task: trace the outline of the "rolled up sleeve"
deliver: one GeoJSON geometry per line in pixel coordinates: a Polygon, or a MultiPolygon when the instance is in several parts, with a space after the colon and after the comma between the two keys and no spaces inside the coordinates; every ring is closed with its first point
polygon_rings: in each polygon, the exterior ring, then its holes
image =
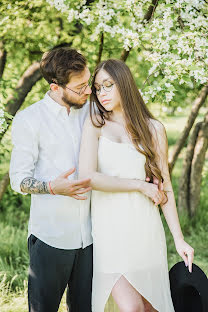
{"type": "Polygon", "coordinates": [[[34,173],[35,165],[37,161],[38,157],[38,146],[37,133],[37,129],[33,129],[29,121],[22,115],[22,111],[15,116],[12,125],[12,140],[13,148],[11,156],[10,167],[9,173],[11,186],[13,190],[24,195],[28,194],[22,192],[20,186],[24,178],[29,177],[33,177],[34,173]]]}

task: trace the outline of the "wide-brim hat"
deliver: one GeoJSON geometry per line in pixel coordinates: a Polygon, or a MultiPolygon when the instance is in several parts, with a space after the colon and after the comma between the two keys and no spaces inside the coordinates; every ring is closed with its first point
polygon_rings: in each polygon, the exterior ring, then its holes
{"type": "Polygon", "coordinates": [[[197,265],[193,264],[192,267],[192,273],[189,272],[188,267],[185,266],[184,262],[178,262],[173,266],[169,272],[170,284],[171,294],[175,312],[208,312],[208,280],[206,275],[197,265]]]}

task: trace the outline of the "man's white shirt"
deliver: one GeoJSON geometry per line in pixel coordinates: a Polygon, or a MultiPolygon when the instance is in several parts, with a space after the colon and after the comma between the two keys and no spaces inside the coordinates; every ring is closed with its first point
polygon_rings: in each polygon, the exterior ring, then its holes
{"type": "MultiPolygon", "coordinates": [[[[40,101],[30,106],[17,114],[13,120],[12,129],[12,138],[13,148],[10,165],[10,179],[13,190],[22,194],[20,187],[21,182],[24,178],[33,177],[38,180],[47,182],[53,180],[61,174],[74,167],[76,168],[76,172],[69,176],[69,180],[77,179],[79,154],[83,123],[89,111],[89,106],[87,103],[82,109],[76,109],[72,107],[68,115],[67,109],[56,102],[46,93],[45,97],[40,101]]],[[[65,249],[73,249],[84,248],[92,243],[90,209],[90,195],[87,200],[81,201],[67,196],[44,194],[31,194],[31,200],[30,217],[28,229],[28,235],[33,234],[48,245],[58,248],[65,249]]]]}

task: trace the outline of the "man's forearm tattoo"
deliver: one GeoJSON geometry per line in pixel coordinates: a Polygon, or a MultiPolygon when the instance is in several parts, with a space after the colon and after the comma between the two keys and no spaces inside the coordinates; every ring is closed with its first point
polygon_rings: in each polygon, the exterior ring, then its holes
{"type": "Polygon", "coordinates": [[[50,194],[48,187],[46,182],[36,180],[35,178],[28,177],[22,180],[20,187],[21,187],[21,191],[26,193],[33,194],[50,194]]]}

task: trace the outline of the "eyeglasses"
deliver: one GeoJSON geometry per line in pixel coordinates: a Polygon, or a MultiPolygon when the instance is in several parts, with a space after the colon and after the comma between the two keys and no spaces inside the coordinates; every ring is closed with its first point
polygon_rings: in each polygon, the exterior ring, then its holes
{"type": "Polygon", "coordinates": [[[99,85],[98,84],[94,85],[92,90],[94,94],[99,95],[101,92],[102,87],[104,91],[109,92],[112,90],[115,83],[113,83],[109,81],[105,81],[103,84],[99,85]]]}
{"type": "MultiPolygon", "coordinates": [[[[92,81],[92,77],[91,75],[88,83],[88,84],[82,87],[79,91],[80,92],[75,91],[70,88],[66,86],[63,87],[66,88],[75,93],[79,95],[80,97],[83,93],[84,95],[84,93],[88,86],[89,87],[91,88],[92,81]]],[[[57,83],[53,81],[53,83],[56,83],[57,85],[57,83]]]]}
{"type": "Polygon", "coordinates": [[[91,87],[91,82],[89,82],[89,83],[81,88],[79,92],[77,92],[73,90],[66,86],[64,87],[75,93],[79,95],[80,96],[84,93],[88,86],[91,87]]]}

